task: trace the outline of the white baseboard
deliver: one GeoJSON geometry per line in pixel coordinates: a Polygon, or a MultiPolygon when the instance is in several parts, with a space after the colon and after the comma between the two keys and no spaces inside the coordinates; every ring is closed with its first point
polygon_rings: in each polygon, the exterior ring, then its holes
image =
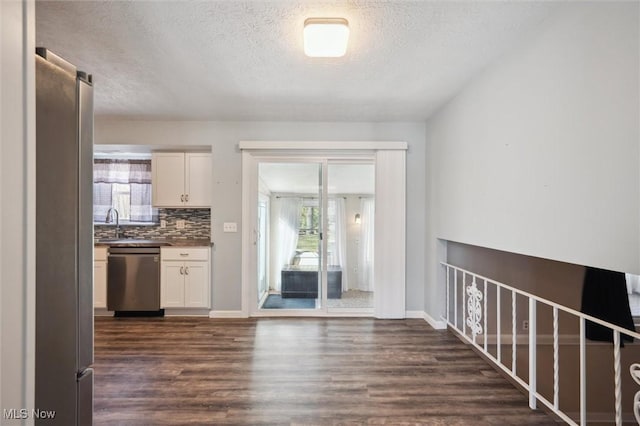
{"type": "Polygon", "coordinates": [[[430,326],[437,330],[442,330],[446,329],[446,322],[442,320],[437,320],[433,319],[430,315],[423,311],[405,311],[405,318],[421,319],[425,320],[430,326]]]}
{"type": "Polygon", "coordinates": [[[436,320],[428,314],[425,311],[424,316],[424,318],[434,329],[439,330],[445,330],[447,327],[446,321],[442,320],[443,319],[437,320],[436,320]]]}
{"type": "Polygon", "coordinates": [[[209,312],[209,317],[212,318],[247,318],[248,316],[241,310],[226,311],[218,310],[213,310],[209,312]]]}
{"type": "Polygon", "coordinates": [[[209,313],[208,309],[192,308],[164,308],[164,317],[179,316],[188,316],[203,317],[207,317],[209,313]]]}

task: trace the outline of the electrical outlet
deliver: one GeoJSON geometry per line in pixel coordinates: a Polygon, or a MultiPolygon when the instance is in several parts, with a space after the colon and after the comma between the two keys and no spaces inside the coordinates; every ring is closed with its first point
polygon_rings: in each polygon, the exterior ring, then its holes
{"type": "Polygon", "coordinates": [[[228,233],[233,233],[237,232],[237,223],[233,222],[227,222],[223,223],[223,232],[228,233]]]}
{"type": "Polygon", "coordinates": [[[166,220],[161,220],[160,223],[160,228],[164,229],[165,227],[166,229],[167,224],[166,220]]]}
{"type": "Polygon", "coordinates": [[[527,330],[529,330],[529,321],[527,320],[523,320],[522,323],[522,329],[526,331],[527,330]]]}
{"type": "Polygon", "coordinates": [[[185,220],[177,220],[176,223],[176,228],[179,229],[184,229],[185,227],[185,220]]]}

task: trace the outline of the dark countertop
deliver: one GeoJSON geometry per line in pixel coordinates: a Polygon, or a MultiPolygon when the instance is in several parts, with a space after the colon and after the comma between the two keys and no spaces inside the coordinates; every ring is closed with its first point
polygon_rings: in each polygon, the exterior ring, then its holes
{"type": "Polygon", "coordinates": [[[155,239],[151,240],[143,239],[97,239],[94,243],[94,247],[110,247],[114,246],[121,247],[145,247],[160,246],[183,247],[208,247],[212,245],[211,241],[208,239],[155,239]]]}

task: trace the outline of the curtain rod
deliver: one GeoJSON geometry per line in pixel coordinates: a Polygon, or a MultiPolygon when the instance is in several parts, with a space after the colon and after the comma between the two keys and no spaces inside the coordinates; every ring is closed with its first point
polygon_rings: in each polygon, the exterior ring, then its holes
{"type": "MultiPolygon", "coordinates": [[[[281,198],[292,198],[311,199],[315,200],[319,199],[319,197],[315,197],[290,195],[279,195],[274,197],[278,199],[281,198]]],[[[332,198],[342,198],[347,199],[347,197],[345,196],[335,197],[329,196],[330,200],[332,198]]]]}
{"type": "MultiPolygon", "coordinates": [[[[319,197],[308,196],[292,195],[278,195],[274,197],[278,199],[281,198],[292,198],[311,199],[319,199],[319,197]]],[[[358,196],[358,199],[372,199],[376,197],[372,195],[371,195],[369,196],[358,196]]],[[[346,199],[349,197],[345,196],[339,196],[337,197],[333,196],[329,196],[329,198],[341,198],[346,199]]]]}

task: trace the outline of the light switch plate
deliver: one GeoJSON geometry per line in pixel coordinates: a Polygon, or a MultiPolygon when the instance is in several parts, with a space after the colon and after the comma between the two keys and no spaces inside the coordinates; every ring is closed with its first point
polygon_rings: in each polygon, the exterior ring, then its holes
{"type": "Polygon", "coordinates": [[[177,220],[176,223],[176,228],[179,229],[184,229],[185,227],[185,220],[177,220]]]}
{"type": "Polygon", "coordinates": [[[164,229],[165,227],[166,229],[167,224],[166,220],[161,220],[160,223],[160,228],[164,229]]]}
{"type": "Polygon", "coordinates": [[[225,222],[223,225],[223,232],[227,233],[232,232],[234,233],[237,232],[237,223],[233,222],[225,222]]]}

